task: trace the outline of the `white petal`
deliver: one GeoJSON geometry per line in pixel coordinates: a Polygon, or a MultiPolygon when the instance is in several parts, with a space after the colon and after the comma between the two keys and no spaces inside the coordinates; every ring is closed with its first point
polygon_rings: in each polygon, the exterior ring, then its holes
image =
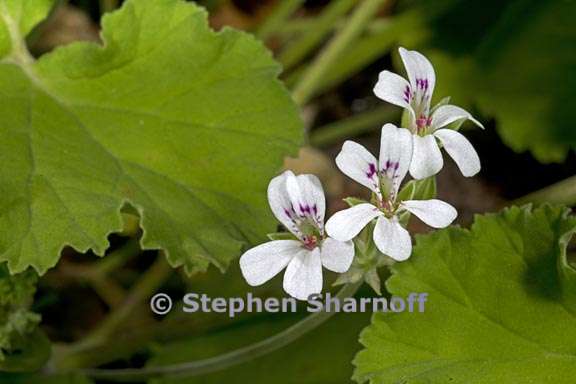
{"type": "Polygon", "coordinates": [[[404,128],[398,128],[392,124],[385,124],[381,133],[381,140],[379,160],[380,171],[384,173],[391,181],[393,186],[393,193],[394,199],[397,194],[400,185],[409,169],[412,156],[413,141],[411,132],[404,128]]]}
{"type": "Polygon", "coordinates": [[[409,258],[412,251],[412,245],[410,235],[407,230],[402,227],[398,222],[396,217],[389,219],[383,216],[378,219],[373,234],[373,239],[379,251],[397,261],[403,261],[409,258]]]}
{"type": "Polygon", "coordinates": [[[276,218],[289,230],[294,234],[299,237],[300,235],[298,228],[292,219],[295,215],[293,208],[292,203],[288,194],[286,182],[289,175],[294,176],[294,175],[291,171],[287,171],[282,174],[272,179],[269,184],[267,194],[270,207],[276,218]]]}
{"type": "Polygon", "coordinates": [[[442,105],[435,110],[431,117],[431,125],[432,129],[438,129],[446,126],[456,121],[464,119],[468,119],[480,127],[484,128],[482,124],[477,120],[473,118],[471,114],[462,108],[452,105],[442,105]]]}
{"type": "Polygon", "coordinates": [[[329,236],[340,241],[348,241],[352,239],[373,219],[383,213],[371,204],[362,203],[336,213],[326,222],[326,231],[329,236]]]}
{"type": "Polygon", "coordinates": [[[288,265],[291,259],[301,252],[303,248],[300,242],[296,240],[277,240],[262,244],[247,251],[240,258],[240,265],[242,274],[248,283],[252,286],[261,285],[272,278],[288,265]]]}
{"type": "Polygon", "coordinates": [[[381,71],[378,80],[373,90],[376,96],[385,101],[404,108],[411,109],[410,104],[412,93],[410,85],[403,77],[389,71],[381,71]]]}
{"type": "Polygon", "coordinates": [[[353,260],[354,254],[354,244],[352,241],[342,242],[328,237],[322,242],[321,249],[321,260],[324,267],[334,272],[343,273],[348,270],[353,260]]]}
{"type": "Polygon", "coordinates": [[[336,158],[336,163],[338,167],[344,174],[375,192],[379,194],[378,166],[378,162],[374,156],[360,144],[350,141],[346,141],[343,146],[341,151],[336,158]]]}
{"type": "Polygon", "coordinates": [[[413,155],[410,167],[410,174],[416,179],[422,179],[433,175],[439,172],[443,166],[443,159],[438,145],[434,136],[430,135],[423,136],[413,135],[413,155]]]}
{"type": "Polygon", "coordinates": [[[405,67],[411,86],[414,91],[421,89],[431,96],[433,92],[435,84],[435,73],[432,65],[426,57],[417,51],[410,51],[400,47],[399,50],[400,55],[405,67]],[[424,90],[420,85],[424,79],[426,86],[424,90]]]}
{"type": "Polygon", "coordinates": [[[401,206],[418,217],[421,220],[428,225],[435,228],[443,228],[448,226],[457,218],[457,210],[449,204],[440,200],[434,199],[429,200],[410,200],[402,202],[401,206]]]}
{"type": "Polygon", "coordinates": [[[323,227],[325,208],[325,195],[321,183],[317,177],[313,175],[307,174],[296,176],[292,173],[287,176],[286,183],[287,191],[295,211],[301,217],[306,216],[312,218],[321,230],[323,227]]]}
{"type": "Polygon", "coordinates": [[[284,275],[283,286],[286,292],[297,299],[302,300],[307,300],[310,295],[321,293],[323,281],[322,278],[322,267],[319,247],[311,251],[305,250],[292,259],[289,264],[284,275]]]}
{"type": "Polygon", "coordinates": [[[446,152],[453,158],[463,175],[467,177],[473,176],[479,172],[481,168],[480,160],[478,155],[470,142],[460,133],[456,131],[448,129],[441,129],[434,132],[434,135],[441,141],[446,152]]]}

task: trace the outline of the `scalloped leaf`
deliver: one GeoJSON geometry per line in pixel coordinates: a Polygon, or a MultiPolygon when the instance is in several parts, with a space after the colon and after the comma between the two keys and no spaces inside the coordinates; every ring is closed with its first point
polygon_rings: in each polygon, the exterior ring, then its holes
{"type": "Polygon", "coordinates": [[[393,275],[386,283],[391,295],[406,297],[410,292],[427,292],[429,296],[424,313],[381,313],[373,315],[372,324],[361,333],[361,343],[366,347],[355,358],[355,378],[358,382],[419,384],[430,383],[512,383],[567,384],[573,382],[576,372],[576,272],[567,262],[566,245],[576,229],[576,217],[567,217],[568,211],[562,208],[546,206],[532,211],[527,207],[507,209],[501,213],[477,217],[471,231],[458,228],[450,228],[419,237],[411,261],[394,265],[393,275]]]}
{"type": "MultiPolygon", "coordinates": [[[[277,79],[280,68],[262,44],[247,34],[229,28],[217,33],[209,29],[205,11],[193,4],[178,0],[127,0],[119,11],[104,16],[102,22],[102,45],[81,42],[62,47],[31,62],[18,48],[5,56],[0,65],[0,261],[6,260],[13,273],[32,266],[41,274],[57,262],[63,247],[69,245],[82,252],[91,249],[101,256],[108,246],[107,235],[122,228],[119,210],[128,205],[139,212],[144,233],[141,243],[145,249],[164,249],[171,266],[185,265],[187,271],[204,270],[211,263],[223,269],[237,256],[243,243],[260,241],[275,227],[264,196],[268,181],[281,166],[283,157],[294,152],[301,141],[302,126],[297,109],[284,87],[277,79]]],[[[14,0],[1,0],[3,25],[13,26],[36,17],[45,2],[25,0],[20,12],[12,12],[14,0]]]]}

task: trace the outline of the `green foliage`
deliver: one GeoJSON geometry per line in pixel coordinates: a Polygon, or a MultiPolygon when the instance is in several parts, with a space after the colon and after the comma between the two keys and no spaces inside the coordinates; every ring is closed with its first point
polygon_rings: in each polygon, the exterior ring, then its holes
{"type": "Polygon", "coordinates": [[[76,374],[49,375],[33,374],[22,374],[0,373],[0,383],[21,384],[90,384],[93,383],[83,376],[76,374]]]}
{"type": "Polygon", "coordinates": [[[494,0],[479,2],[451,1],[451,7],[445,7],[445,1],[427,1],[420,5],[426,10],[445,8],[438,17],[425,19],[430,28],[428,47],[439,51],[427,51],[437,70],[438,82],[437,96],[451,95],[456,104],[476,105],[486,117],[495,117],[497,130],[505,142],[517,152],[530,150],[535,157],[543,162],[562,161],[569,150],[576,149],[576,132],[573,128],[573,112],[570,106],[576,105],[576,98],[573,91],[576,87],[576,56],[574,52],[576,3],[567,1],[512,0],[504,1],[494,0]]]}
{"type": "Polygon", "coordinates": [[[43,335],[36,329],[41,317],[32,312],[30,308],[36,288],[37,275],[31,270],[15,275],[11,275],[3,263],[0,267],[0,370],[6,370],[15,371],[36,369],[47,360],[49,353],[49,345],[43,335]]]}
{"type": "MultiPolygon", "coordinates": [[[[7,261],[12,272],[24,271],[30,265],[42,274],[55,264],[63,247],[69,245],[80,251],[91,249],[100,256],[108,246],[107,235],[122,228],[120,210],[128,205],[139,211],[144,232],[142,247],[149,249],[163,248],[172,266],[184,265],[188,271],[204,270],[211,262],[223,270],[238,253],[243,243],[260,241],[274,224],[264,197],[267,183],[280,166],[284,155],[294,152],[301,139],[301,121],[288,93],[276,78],[279,68],[264,47],[251,36],[231,29],[216,33],[209,29],[204,11],[196,5],[178,0],[128,0],[119,11],[104,16],[102,22],[103,46],[83,42],[61,47],[35,61],[26,56],[25,49],[15,47],[0,64],[0,180],[0,261],[7,261]]],[[[19,24],[24,34],[46,12],[45,1],[22,1],[22,12],[14,10],[16,1],[0,0],[4,24],[19,24]]]]}
{"type": "Polygon", "coordinates": [[[572,383],[576,374],[576,332],[573,326],[576,316],[576,271],[566,263],[566,246],[576,227],[576,219],[563,208],[545,206],[537,209],[512,207],[498,214],[478,216],[470,231],[454,227],[419,237],[410,262],[394,264],[392,277],[387,281],[387,288],[392,295],[405,296],[412,292],[426,292],[430,295],[424,313],[375,314],[371,324],[361,335],[361,342],[367,348],[357,355],[355,378],[358,382],[385,383],[506,383],[572,383]]]}
{"type": "Polygon", "coordinates": [[[436,196],[436,180],[435,175],[427,178],[419,180],[414,179],[409,181],[404,185],[399,193],[397,201],[412,200],[423,200],[434,199],[436,196]]]}
{"type": "MultiPolygon", "coordinates": [[[[369,316],[366,312],[357,314],[339,314],[306,336],[280,350],[239,366],[199,377],[163,379],[151,380],[151,384],[203,384],[228,382],[233,383],[270,383],[272,377],[275,384],[342,383],[349,381],[352,370],[350,362],[354,355],[358,333],[363,325],[368,322],[369,316]]],[[[157,348],[151,364],[156,366],[188,361],[215,356],[263,339],[276,333],[296,322],[298,316],[284,316],[280,318],[271,318],[236,326],[226,330],[173,343],[157,348]]]]}
{"type": "Polygon", "coordinates": [[[0,13],[4,15],[18,15],[18,18],[10,18],[0,17],[0,57],[7,55],[10,51],[19,49],[17,40],[25,36],[40,22],[47,16],[54,4],[56,0],[2,0],[0,3],[0,13]]]}

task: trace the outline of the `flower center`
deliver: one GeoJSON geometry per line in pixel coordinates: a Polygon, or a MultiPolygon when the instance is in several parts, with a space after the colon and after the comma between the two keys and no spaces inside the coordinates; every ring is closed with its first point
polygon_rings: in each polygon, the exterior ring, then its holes
{"type": "Polygon", "coordinates": [[[426,115],[422,114],[416,119],[416,132],[417,134],[422,135],[426,134],[427,129],[431,124],[431,117],[427,117],[426,115]]]}
{"type": "Polygon", "coordinates": [[[318,246],[318,237],[315,235],[308,235],[304,236],[302,241],[304,245],[305,248],[309,250],[312,250],[318,246]]]}

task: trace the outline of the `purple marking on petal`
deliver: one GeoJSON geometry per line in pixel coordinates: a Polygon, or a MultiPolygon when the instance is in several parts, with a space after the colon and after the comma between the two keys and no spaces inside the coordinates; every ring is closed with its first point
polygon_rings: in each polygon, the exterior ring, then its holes
{"type": "Polygon", "coordinates": [[[404,101],[405,101],[408,103],[410,103],[412,97],[412,93],[410,87],[407,85],[404,90],[403,96],[404,101]]]}
{"type": "Polygon", "coordinates": [[[313,211],[315,215],[318,213],[317,205],[315,203],[312,208],[313,211]]]}
{"type": "Polygon", "coordinates": [[[368,178],[372,178],[377,171],[376,165],[372,163],[370,163],[368,172],[366,172],[366,174],[368,178]]]}

